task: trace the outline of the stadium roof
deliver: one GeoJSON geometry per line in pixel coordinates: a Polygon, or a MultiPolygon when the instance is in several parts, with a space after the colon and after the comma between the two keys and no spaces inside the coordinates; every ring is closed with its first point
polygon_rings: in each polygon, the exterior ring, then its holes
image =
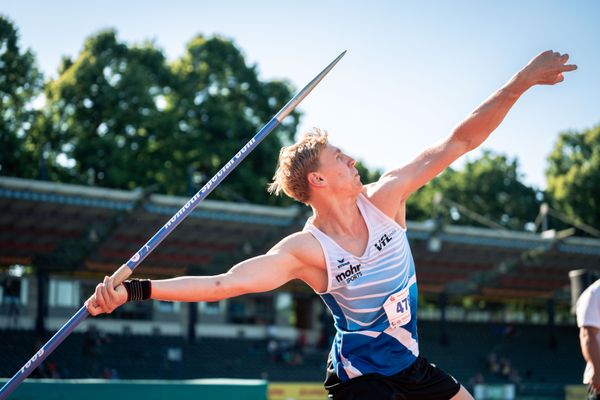
{"type": "MultiPolygon", "coordinates": [[[[128,191],[0,177],[0,267],[15,264],[43,266],[51,270],[83,277],[110,274],[121,264],[127,260],[174,214],[187,202],[188,198],[150,194],[140,190],[128,191]]],[[[576,237],[543,239],[539,234],[459,226],[437,226],[429,222],[408,222],[408,232],[417,269],[420,290],[426,292],[475,293],[490,297],[564,298],[569,286],[568,270],[583,268],[600,271],[600,240],[576,237]]],[[[168,277],[189,273],[198,274],[212,274],[222,272],[238,261],[265,251],[285,235],[302,227],[308,211],[305,207],[295,206],[285,208],[206,200],[140,265],[139,272],[145,276],[168,277]]]]}
{"type": "MultiPolygon", "coordinates": [[[[187,198],[148,194],[141,191],[125,191],[0,177],[0,265],[15,264],[43,264],[54,270],[109,274],[129,258],[185,204],[187,198]]],[[[173,276],[188,272],[211,273],[228,261],[256,253],[275,237],[280,236],[293,225],[300,212],[300,207],[283,208],[203,200],[194,212],[142,263],[144,274],[156,276],[173,276]]]]}

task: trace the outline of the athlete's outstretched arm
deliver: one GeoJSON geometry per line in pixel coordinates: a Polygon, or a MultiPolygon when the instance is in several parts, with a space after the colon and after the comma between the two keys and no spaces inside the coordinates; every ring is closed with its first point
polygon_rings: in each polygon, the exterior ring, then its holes
{"type": "Polygon", "coordinates": [[[488,98],[457,126],[449,136],[427,149],[406,165],[386,172],[374,187],[379,193],[375,196],[385,199],[389,199],[390,207],[397,208],[398,200],[404,200],[411,194],[435,177],[459,157],[482,144],[498,126],[522,94],[530,88],[536,85],[552,85],[562,81],[564,72],[575,70],[577,66],[567,64],[568,58],[567,54],[562,55],[556,52],[546,51],[536,56],[521,70],[510,79],[507,83],[488,98]]]}
{"type": "MultiPolygon", "coordinates": [[[[236,265],[226,273],[213,276],[187,276],[163,280],[151,280],[151,298],[156,300],[169,301],[196,302],[203,301],[216,301],[237,296],[248,293],[263,292],[272,290],[298,277],[301,264],[296,255],[294,244],[295,239],[288,237],[276,245],[266,254],[249,259],[236,265]]],[[[86,306],[91,315],[97,315],[103,313],[109,313],[127,301],[127,293],[122,284],[113,289],[113,283],[109,277],[105,277],[104,282],[97,285],[95,293],[86,302],[86,306]]]]}

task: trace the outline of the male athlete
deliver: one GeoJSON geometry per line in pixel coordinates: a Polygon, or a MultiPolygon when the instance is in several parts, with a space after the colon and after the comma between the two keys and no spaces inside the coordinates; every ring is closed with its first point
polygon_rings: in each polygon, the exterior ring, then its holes
{"type": "Polygon", "coordinates": [[[355,160],[327,142],[327,134],[316,130],[305,135],[296,143],[281,150],[278,165],[270,191],[277,194],[281,192],[311,207],[313,211],[303,230],[286,237],[265,254],[239,263],[226,273],[215,276],[192,276],[163,280],[131,280],[114,288],[110,278],[106,277],[86,304],[90,314],[109,313],[128,300],[153,299],[167,301],[217,301],[245,294],[272,290],[294,279],[301,279],[320,295],[332,313],[337,332],[329,356],[326,385],[331,399],[472,399],[471,395],[449,375],[419,355],[416,318],[417,312],[417,289],[415,268],[406,236],[405,203],[411,194],[435,177],[459,157],[480,145],[501,122],[520,96],[531,87],[541,84],[555,84],[562,81],[564,72],[575,70],[577,66],[566,64],[569,55],[547,51],[535,57],[505,85],[486,100],[445,139],[427,149],[406,165],[386,172],[377,182],[363,185],[355,167],[355,160]]]}

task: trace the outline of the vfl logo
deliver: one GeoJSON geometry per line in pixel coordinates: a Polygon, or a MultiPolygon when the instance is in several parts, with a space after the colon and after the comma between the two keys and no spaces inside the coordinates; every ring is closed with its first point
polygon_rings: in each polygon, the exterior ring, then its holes
{"type": "Polygon", "coordinates": [[[362,276],[362,272],[360,270],[361,264],[358,264],[354,265],[349,265],[349,268],[345,271],[342,272],[336,276],[337,283],[345,281],[347,285],[348,284],[353,281],[362,276]]]}
{"type": "Polygon", "coordinates": [[[386,234],[385,234],[379,239],[378,243],[375,243],[374,246],[378,249],[376,250],[381,251],[392,239],[392,237],[391,237],[386,234]]]}

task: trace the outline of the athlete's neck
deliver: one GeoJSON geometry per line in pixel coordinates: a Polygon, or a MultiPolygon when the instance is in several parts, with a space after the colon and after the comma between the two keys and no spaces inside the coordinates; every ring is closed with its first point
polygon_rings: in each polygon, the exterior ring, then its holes
{"type": "Polygon", "coordinates": [[[357,197],[352,197],[336,198],[332,197],[324,201],[317,201],[311,204],[313,211],[312,223],[323,232],[331,236],[354,236],[364,228],[365,224],[364,220],[357,205],[357,197]]]}

